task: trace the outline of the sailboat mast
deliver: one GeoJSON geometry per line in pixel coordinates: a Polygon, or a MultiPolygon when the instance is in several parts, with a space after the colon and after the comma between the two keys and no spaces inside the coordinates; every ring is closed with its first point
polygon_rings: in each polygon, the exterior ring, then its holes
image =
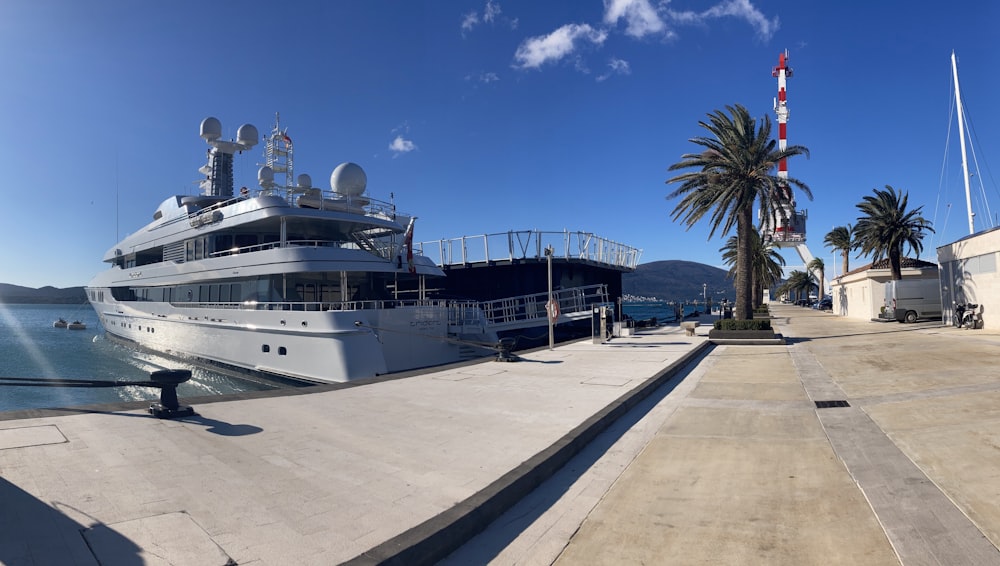
{"type": "Polygon", "coordinates": [[[970,235],[975,233],[974,224],[974,218],[975,214],[972,209],[970,187],[970,178],[968,169],[964,128],[964,116],[960,91],[957,67],[956,52],[952,51],[951,58],[955,88],[958,123],[962,161],[965,194],[967,203],[969,230],[970,235]]]}

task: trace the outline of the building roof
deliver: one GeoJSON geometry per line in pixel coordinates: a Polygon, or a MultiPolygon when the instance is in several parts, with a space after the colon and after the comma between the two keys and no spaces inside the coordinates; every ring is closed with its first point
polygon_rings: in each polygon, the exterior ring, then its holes
{"type": "MultiPolygon", "coordinates": [[[[877,261],[852,270],[837,277],[838,278],[870,270],[890,270],[889,258],[883,258],[877,261]]],[[[913,258],[905,257],[901,257],[901,269],[927,269],[931,268],[935,269],[939,268],[937,264],[913,258]]]]}

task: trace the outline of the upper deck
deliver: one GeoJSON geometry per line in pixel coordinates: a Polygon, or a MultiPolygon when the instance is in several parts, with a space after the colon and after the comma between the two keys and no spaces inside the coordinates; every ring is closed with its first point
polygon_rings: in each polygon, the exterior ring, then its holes
{"type": "Polygon", "coordinates": [[[642,250],[586,232],[523,230],[446,239],[417,243],[414,247],[416,252],[431,259],[442,268],[487,265],[515,264],[521,261],[546,261],[546,250],[551,246],[553,259],[578,262],[624,271],[634,271],[639,263],[642,250]]]}

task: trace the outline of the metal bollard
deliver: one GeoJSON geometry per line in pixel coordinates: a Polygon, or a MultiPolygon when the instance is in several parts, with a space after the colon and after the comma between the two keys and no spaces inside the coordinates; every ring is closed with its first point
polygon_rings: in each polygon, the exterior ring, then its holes
{"type": "Polygon", "coordinates": [[[150,380],[154,386],[161,388],[160,402],[150,404],[149,412],[158,418],[172,418],[190,416],[196,414],[191,406],[180,406],[176,391],[177,385],[191,379],[191,370],[175,369],[150,372],[150,380]]]}

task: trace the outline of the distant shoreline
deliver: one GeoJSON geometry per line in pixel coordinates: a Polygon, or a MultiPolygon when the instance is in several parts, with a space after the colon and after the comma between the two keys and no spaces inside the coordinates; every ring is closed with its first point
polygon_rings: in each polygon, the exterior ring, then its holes
{"type": "Polygon", "coordinates": [[[32,288],[0,283],[0,304],[82,304],[88,302],[84,287],[71,287],[62,289],[53,287],[32,288]]]}

